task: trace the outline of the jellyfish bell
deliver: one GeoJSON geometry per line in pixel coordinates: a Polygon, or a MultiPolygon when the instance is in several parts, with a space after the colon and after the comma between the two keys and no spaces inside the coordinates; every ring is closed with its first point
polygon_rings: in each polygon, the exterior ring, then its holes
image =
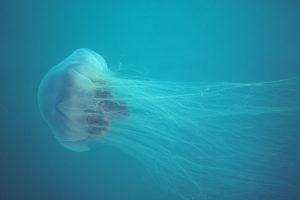
{"type": "Polygon", "coordinates": [[[105,60],[99,55],[91,50],[87,49],[78,49],[63,61],[49,70],[42,80],[39,87],[38,94],[38,98],[39,108],[43,117],[50,127],[60,144],[69,149],[75,151],[85,151],[90,149],[89,142],[105,135],[110,128],[110,121],[123,115],[124,117],[127,113],[127,108],[123,102],[114,100],[113,94],[111,92],[108,84],[104,81],[104,77],[108,70],[105,60]]]}

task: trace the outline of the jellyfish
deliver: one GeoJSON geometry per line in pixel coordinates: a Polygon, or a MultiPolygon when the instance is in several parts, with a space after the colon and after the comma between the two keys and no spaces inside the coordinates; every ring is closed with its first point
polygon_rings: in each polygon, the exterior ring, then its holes
{"type": "MultiPolygon", "coordinates": [[[[281,166],[268,164],[270,160],[275,159],[277,155],[284,155],[282,150],[291,140],[295,146],[300,146],[300,138],[296,137],[300,130],[300,81],[299,77],[275,81],[251,83],[197,82],[179,82],[151,80],[122,74],[110,70],[105,61],[100,55],[89,49],[78,49],[60,63],[55,66],[43,77],[38,90],[38,100],[39,108],[43,118],[49,126],[58,141],[63,147],[76,152],[89,151],[92,143],[106,143],[117,148],[135,158],[161,181],[163,186],[183,199],[229,199],[236,195],[249,193],[254,186],[261,188],[259,192],[270,194],[276,188],[288,188],[289,182],[279,184],[270,178],[278,175],[276,170],[281,166]],[[226,197],[224,191],[231,191],[226,193],[231,196],[226,197]],[[290,127],[287,131],[284,127],[290,127]]],[[[293,162],[294,157],[285,155],[288,162],[293,162]]]]}

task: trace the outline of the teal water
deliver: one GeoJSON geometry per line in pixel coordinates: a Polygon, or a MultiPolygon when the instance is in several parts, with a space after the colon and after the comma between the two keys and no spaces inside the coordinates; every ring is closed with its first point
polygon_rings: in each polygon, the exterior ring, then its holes
{"type": "MultiPolygon", "coordinates": [[[[0,125],[0,199],[61,199],[65,200],[100,199],[111,200],[124,199],[181,199],[176,195],[159,185],[159,178],[153,178],[138,161],[120,150],[110,146],[99,145],[90,152],[77,153],[66,150],[59,145],[40,115],[37,104],[37,90],[41,79],[48,70],[78,48],[83,47],[89,48],[101,54],[106,60],[111,69],[123,68],[127,73],[157,80],[177,81],[244,82],[270,81],[300,76],[300,4],[296,1],[188,1],[46,1],[20,1],[0,1],[0,67],[0,125]]],[[[282,141],[284,148],[270,159],[269,164],[274,170],[261,177],[268,177],[267,182],[276,185],[267,187],[261,184],[249,184],[249,190],[244,189],[224,188],[209,186],[214,191],[195,195],[195,199],[277,199],[294,200],[300,195],[300,185],[299,134],[299,113],[297,118],[291,117],[288,123],[277,124],[276,138],[282,141]],[[294,137],[281,140],[281,134],[294,137]]],[[[193,196],[188,189],[185,189],[187,197],[193,196]]],[[[224,183],[232,180],[224,177],[224,183]]],[[[267,126],[273,126],[272,122],[268,122],[267,126]]],[[[238,163],[243,160],[231,160],[238,163]]],[[[214,175],[207,174],[208,179],[214,175]]],[[[182,183],[181,188],[188,187],[182,183]]]]}

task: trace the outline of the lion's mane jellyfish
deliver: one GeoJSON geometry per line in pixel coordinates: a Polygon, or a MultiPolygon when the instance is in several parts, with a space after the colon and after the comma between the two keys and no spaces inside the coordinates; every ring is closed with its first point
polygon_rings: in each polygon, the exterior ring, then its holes
{"type": "Polygon", "coordinates": [[[186,199],[244,199],[249,197],[244,194],[255,194],[263,198],[270,195],[275,196],[274,192],[287,191],[296,195],[300,183],[290,182],[291,178],[286,174],[278,173],[283,169],[295,171],[300,176],[299,166],[296,162],[300,149],[300,122],[300,78],[294,78],[268,82],[248,83],[238,83],[172,82],[147,80],[122,74],[109,70],[104,59],[96,53],[88,49],[79,49],[49,71],[42,80],[39,88],[38,97],[39,107],[42,115],[61,144],[71,150],[78,151],[84,151],[89,150],[91,141],[99,141],[118,148],[135,158],[157,176],[167,190],[186,199]],[[290,153],[284,152],[288,148],[290,153]]]}
{"type": "Polygon", "coordinates": [[[122,117],[128,115],[128,110],[124,101],[115,100],[104,77],[106,71],[108,71],[105,61],[101,56],[88,49],[79,49],[63,61],[51,69],[45,76],[41,82],[38,95],[39,105],[42,115],[54,133],[59,142],[64,146],[75,151],[84,151],[89,149],[88,142],[105,135],[110,128],[110,121],[116,118],[122,117]]]}

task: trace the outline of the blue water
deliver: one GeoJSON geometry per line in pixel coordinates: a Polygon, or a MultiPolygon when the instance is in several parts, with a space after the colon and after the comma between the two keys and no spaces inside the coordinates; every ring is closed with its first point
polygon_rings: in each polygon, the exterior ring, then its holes
{"type": "MultiPolygon", "coordinates": [[[[48,70],[78,48],[83,47],[89,48],[99,53],[107,60],[109,67],[116,69],[120,66],[129,73],[157,80],[180,81],[239,82],[269,81],[300,76],[300,2],[291,0],[287,1],[258,0],[246,1],[145,1],[141,0],[123,1],[57,1],[9,0],[0,2],[0,93],[0,199],[10,200],[19,199],[33,199],[94,200],[125,200],[180,199],[175,195],[162,189],[140,164],[130,156],[110,146],[99,146],[91,151],[83,153],[77,153],[66,150],[59,145],[40,115],[37,105],[37,90],[41,79],[48,70]]],[[[282,190],[264,196],[260,188],[255,186],[247,194],[237,190],[234,194],[224,193],[227,199],[235,200],[244,199],[258,199],[271,200],[276,199],[293,200],[300,196],[300,163],[297,154],[299,149],[285,148],[276,161],[272,160],[270,164],[274,165],[283,180],[287,180],[291,185],[282,190]]],[[[279,127],[280,133],[299,129],[297,120],[291,118],[292,126],[279,127]]],[[[201,199],[211,199],[204,194],[201,199]]],[[[299,145],[291,142],[291,148],[299,145]]]]}

